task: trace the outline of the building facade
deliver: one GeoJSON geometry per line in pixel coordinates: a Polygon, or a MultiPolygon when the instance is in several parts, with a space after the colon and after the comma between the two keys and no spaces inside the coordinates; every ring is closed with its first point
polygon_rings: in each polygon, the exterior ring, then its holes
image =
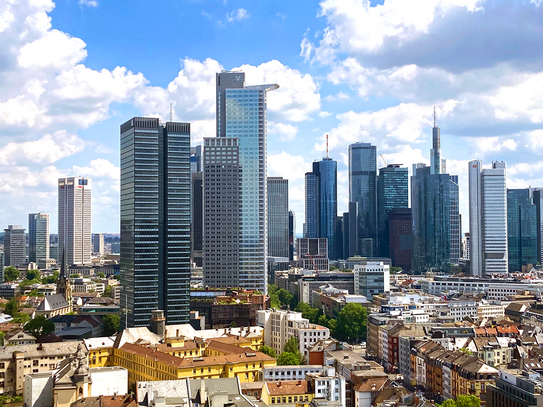
{"type": "Polygon", "coordinates": [[[18,225],[9,225],[7,229],[4,229],[4,267],[11,266],[18,267],[26,264],[26,242],[25,229],[18,225]]]}
{"type": "Polygon", "coordinates": [[[450,185],[449,183],[450,191],[450,264],[458,264],[461,256],[461,225],[459,207],[459,192],[458,175],[450,175],[450,185]]]}
{"type": "Polygon", "coordinates": [[[470,230],[470,256],[471,274],[475,276],[482,276],[495,273],[504,273],[508,272],[507,216],[506,162],[493,162],[491,168],[483,170],[481,160],[474,160],[469,162],[469,208],[470,230]]]}
{"type": "Polygon", "coordinates": [[[242,170],[240,178],[241,186],[240,200],[239,259],[239,286],[267,292],[267,235],[268,231],[267,218],[267,187],[266,183],[267,171],[267,93],[279,88],[277,84],[246,86],[244,72],[222,72],[216,74],[216,118],[217,138],[237,138],[239,145],[239,164],[242,170]]]}
{"type": "MultiPolygon", "coordinates": [[[[367,143],[359,143],[350,144],[348,153],[349,171],[349,202],[358,202],[358,234],[360,239],[372,239],[373,244],[370,247],[377,248],[377,147],[367,143]]],[[[368,256],[373,256],[377,253],[369,253],[368,256]]],[[[358,249],[356,254],[363,254],[358,249]]]]}
{"type": "Polygon", "coordinates": [[[532,189],[507,189],[507,225],[508,257],[508,266],[509,272],[525,271],[526,267],[535,266],[538,260],[538,240],[537,208],[533,201],[532,189]]]}
{"type": "Polygon", "coordinates": [[[382,257],[390,257],[389,226],[389,214],[392,209],[397,208],[408,208],[409,204],[409,195],[408,184],[409,180],[407,167],[402,167],[398,164],[390,164],[386,167],[379,169],[379,175],[377,183],[377,195],[378,209],[377,207],[379,254],[382,257]]]}
{"type": "Polygon", "coordinates": [[[121,304],[124,314],[121,318],[122,327],[148,326],[152,310],[163,309],[168,323],[189,323],[190,259],[190,124],[174,122],[160,123],[158,118],[136,117],[121,125],[121,283],[122,287],[121,304]]]}
{"type": "Polygon", "coordinates": [[[44,213],[34,213],[29,215],[29,262],[39,263],[49,258],[49,215],[44,213]]]}
{"type": "Polygon", "coordinates": [[[354,273],[354,295],[364,295],[369,301],[375,295],[390,291],[390,266],[381,262],[375,262],[369,261],[365,264],[361,265],[356,265],[353,271],[354,273]]]}
{"type": "Polygon", "coordinates": [[[268,218],[268,256],[289,258],[289,221],[288,180],[281,177],[267,177],[267,184],[268,218]]]}
{"type": "Polygon", "coordinates": [[[58,215],[59,247],[66,247],[66,261],[68,265],[77,264],[87,264],[91,263],[92,233],[92,182],[91,178],[76,177],[60,178],[58,181],[58,215]]]}
{"type": "Polygon", "coordinates": [[[389,213],[388,225],[389,236],[389,253],[392,266],[396,267],[400,267],[404,270],[411,270],[412,250],[413,244],[411,208],[393,208],[389,213]]]}
{"type": "Polygon", "coordinates": [[[297,240],[297,245],[298,267],[309,270],[314,270],[315,272],[328,271],[329,269],[329,260],[328,255],[329,251],[328,240],[325,238],[302,238],[297,240]]]}
{"type": "Polygon", "coordinates": [[[296,219],[295,212],[293,211],[289,211],[289,260],[292,261],[294,260],[294,255],[296,244],[296,219]]]}
{"type": "Polygon", "coordinates": [[[103,255],[105,252],[105,250],[104,235],[100,233],[96,233],[94,234],[93,235],[93,252],[99,255],[103,255]]]}

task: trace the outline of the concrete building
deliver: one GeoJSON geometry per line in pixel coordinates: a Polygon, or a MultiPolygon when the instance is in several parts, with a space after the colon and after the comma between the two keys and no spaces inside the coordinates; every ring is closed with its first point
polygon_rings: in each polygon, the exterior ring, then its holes
{"type": "Polygon", "coordinates": [[[68,265],[77,264],[87,264],[91,263],[92,209],[92,182],[91,178],[75,177],[59,178],[58,183],[58,215],[59,247],[65,247],[66,251],[66,261],[68,265]]]}
{"type": "Polygon", "coordinates": [[[487,389],[486,407],[534,407],[543,405],[543,381],[540,374],[534,371],[524,371],[516,369],[499,370],[499,375],[495,380],[495,384],[490,384],[487,389]]]}
{"type": "Polygon", "coordinates": [[[289,258],[289,217],[288,180],[281,177],[267,177],[267,184],[268,218],[268,256],[289,258]]]}
{"type": "Polygon", "coordinates": [[[49,253],[50,240],[49,239],[49,215],[45,213],[33,213],[29,215],[29,262],[39,263],[43,263],[50,258],[49,253]]]}
{"type": "Polygon", "coordinates": [[[306,375],[308,374],[327,375],[331,377],[335,375],[334,367],[318,365],[289,365],[287,366],[273,366],[264,368],[262,376],[264,381],[274,381],[297,380],[306,380],[306,375]]]}
{"type": "MultiPolygon", "coordinates": [[[[267,171],[267,93],[280,87],[276,84],[246,86],[244,72],[223,72],[216,74],[216,118],[217,138],[237,139],[239,144],[239,166],[241,167],[240,182],[241,193],[239,199],[240,222],[239,231],[239,265],[238,286],[249,289],[255,289],[267,293],[267,279],[266,275],[267,259],[267,187],[266,183],[267,171]]],[[[204,239],[204,245],[212,244],[204,239]]]]}
{"type": "Polygon", "coordinates": [[[105,253],[104,236],[104,235],[100,233],[97,233],[93,234],[93,252],[101,256],[105,253]]]}
{"type": "Polygon", "coordinates": [[[298,338],[299,350],[304,355],[308,348],[318,341],[329,338],[330,333],[328,328],[318,325],[309,323],[308,319],[302,317],[301,312],[288,311],[271,309],[273,310],[265,310],[257,311],[257,324],[264,328],[264,344],[273,348],[278,354],[283,352],[285,343],[293,336],[298,338]]]}
{"type": "Polygon", "coordinates": [[[18,225],[9,225],[7,229],[4,229],[5,232],[4,237],[4,267],[11,266],[17,267],[22,266],[27,263],[26,252],[26,242],[25,229],[18,225]]]}
{"type": "Polygon", "coordinates": [[[364,265],[357,265],[354,269],[354,295],[362,295],[371,300],[374,295],[390,291],[390,266],[385,264],[382,262],[373,262],[369,261],[364,265]]]}
{"type": "Polygon", "coordinates": [[[326,238],[307,238],[303,238],[297,239],[297,245],[298,267],[308,270],[313,270],[316,272],[327,272],[329,269],[329,263],[328,252],[329,254],[328,241],[326,238]]]}
{"type": "Polygon", "coordinates": [[[191,209],[190,204],[190,124],[178,122],[160,123],[158,118],[134,117],[120,126],[121,140],[121,248],[120,252],[121,282],[121,307],[128,313],[121,321],[122,326],[147,326],[153,309],[163,309],[168,323],[187,323],[189,319],[191,209]]]}
{"type": "Polygon", "coordinates": [[[482,169],[482,162],[478,160],[469,161],[469,208],[470,230],[470,256],[471,274],[475,276],[483,276],[495,273],[508,273],[507,208],[506,170],[506,162],[493,162],[490,169],[482,169]]]}

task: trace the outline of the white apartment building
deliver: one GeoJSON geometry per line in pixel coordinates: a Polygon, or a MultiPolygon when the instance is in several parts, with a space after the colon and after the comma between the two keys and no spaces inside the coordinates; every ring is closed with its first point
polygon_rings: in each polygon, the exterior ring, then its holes
{"type": "Polygon", "coordinates": [[[506,176],[506,163],[494,161],[490,169],[482,169],[482,162],[478,160],[469,161],[469,189],[470,253],[471,270],[473,276],[483,276],[494,273],[507,273],[508,269],[507,238],[507,199],[506,176]]]}
{"type": "Polygon", "coordinates": [[[506,300],[508,296],[528,291],[540,298],[543,291],[543,284],[535,283],[531,284],[527,283],[518,283],[506,281],[499,281],[491,282],[490,280],[472,279],[467,278],[465,279],[428,279],[421,281],[421,288],[424,293],[438,296],[445,292],[457,291],[462,292],[487,292],[487,300],[506,300]]]}
{"type": "Polygon", "coordinates": [[[65,261],[67,265],[80,264],[91,264],[92,238],[91,228],[92,226],[92,205],[91,201],[92,195],[92,182],[90,178],[76,177],[58,179],[58,216],[59,250],[58,257],[62,259],[62,252],[65,247],[65,261]]]}
{"type": "Polygon", "coordinates": [[[325,374],[315,373],[310,373],[306,375],[306,380],[310,381],[314,390],[315,398],[323,398],[329,401],[334,401],[339,402],[343,405],[346,405],[346,399],[345,378],[335,374],[329,376],[325,374]]]}
{"type": "Polygon", "coordinates": [[[280,310],[259,310],[257,313],[257,325],[264,328],[264,344],[273,348],[278,354],[283,352],[285,343],[294,335],[298,340],[299,349],[302,354],[305,354],[306,350],[316,342],[330,337],[330,333],[328,328],[318,325],[309,323],[308,319],[302,317],[300,312],[280,310]]]}
{"type": "Polygon", "coordinates": [[[385,264],[382,262],[368,262],[365,264],[355,265],[354,270],[354,295],[362,295],[371,300],[373,295],[379,294],[390,291],[390,266],[385,264]]]}
{"type": "Polygon", "coordinates": [[[477,317],[504,317],[505,315],[505,306],[498,304],[488,304],[480,303],[477,308],[477,317]]]}
{"type": "Polygon", "coordinates": [[[272,366],[263,368],[263,380],[266,381],[306,380],[306,375],[311,373],[312,374],[328,376],[335,376],[335,370],[333,366],[309,365],[291,365],[289,366],[272,366]]]}

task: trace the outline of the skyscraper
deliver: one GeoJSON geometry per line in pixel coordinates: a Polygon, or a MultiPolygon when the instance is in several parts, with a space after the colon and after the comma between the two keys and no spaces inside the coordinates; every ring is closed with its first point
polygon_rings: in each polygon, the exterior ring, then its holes
{"type": "Polygon", "coordinates": [[[490,169],[482,169],[482,162],[478,160],[469,161],[469,208],[470,230],[470,255],[471,273],[475,276],[483,276],[493,273],[504,273],[508,272],[507,227],[507,202],[506,179],[506,162],[493,162],[490,169]]]}
{"type": "Polygon", "coordinates": [[[291,211],[289,211],[289,260],[292,261],[294,260],[295,243],[296,237],[296,225],[295,212],[291,211]]]}
{"type": "Polygon", "coordinates": [[[158,118],[135,117],[121,125],[121,286],[121,306],[124,312],[121,322],[122,327],[148,326],[152,310],[163,309],[168,324],[189,323],[190,259],[190,124],[174,122],[160,123],[158,118]]]}
{"type": "Polygon", "coordinates": [[[459,194],[458,175],[450,175],[450,241],[451,248],[450,251],[450,264],[458,264],[461,256],[461,234],[460,225],[461,225],[459,209],[459,194]]]}
{"type": "Polygon", "coordinates": [[[91,229],[92,225],[92,182],[90,178],[76,177],[58,179],[58,220],[59,242],[60,252],[65,246],[66,254],[66,261],[68,265],[77,264],[89,264],[91,261],[92,233],[91,229]]]}
{"type": "Polygon", "coordinates": [[[388,219],[389,227],[389,256],[393,267],[400,267],[404,270],[411,271],[413,242],[412,231],[412,213],[410,208],[393,208],[389,213],[388,219]]]}
{"type": "Polygon", "coordinates": [[[380,257],[390,257],[389,246],[389,214],[392,209],[397,208],[408,208],[409,204],[409,197],[408,186],[409,180],[407,167],[402,167],[398,164],[390,164],[385,167],[379,169],[379,175],[377,183],[378,219],[379,253],[380,257]]]}
{"type": "Polygon", "coordinates": [[[430,174],[439,174],[446,173],[446,161],[441,156],[440,133],[440,129],[436,123],[436,117],[435,106],[434,109],[434,125],[432,129],[432,148],[430,151],[431,164],[430,168],[430,174]]]}
{"type": "Polygon", "coordinates": [[[507,189],[507,223],[508,245],[508,266],[509,272],[525,271],[522,266],[536,265],[537,261],[537,231],[538,227],[537,220],[537,208],[533,201],[532,189],[507,189]]]}
{"type": "Polygon", "coordinates": [[[267,187],[266,183],[267,171],[267,93],[280,87],[276,84],[246,86],[244,72],[221,72],[216,75],[216,118],[217,138],[237,138],[239,149],[239,164],[241,168],[240,217],[239,286],[267,292],[266,276],[267,262],[267,187]]]}
{"type": "MultiPolygon", "coordinates": [[[[368,143],[362,143],[360,142],[349,145],[349,202],[358,202],[358,239],[365,239],[369,238],[373,240],[373,247],[377,246],[377,148],[368,143]]],[[[360,254],[360,243],[357,248],[357,254],[360,254]]],[[[366,241],[365,246],[369,246],[366,241]]]]}
{"type": "Polygon", "coordinates": [[[288,180],[281,177],[267,177],[268,221],[268,256],[289,258],[289,237],[288,180]]]}
{"type": "Polygon", "coordinates": [[[7,229],[4,229],[5,233],[4,238],[4,266],[11,266],[18,267],[24,265],[26,262],[26,242],[25,229],[18,225],[9,225],[7,229]]]}
{"type": "Polygon", "coordinates": [[[450,192],[451,182],[448,174],[430,174],[431,168],[423,164],[414,164],[413,169],[413,175],[411,179],[411,196],[413,231],[413,246],[412,269],[416,271],[434,270],[446,272],[450,271],[450,192]]]}
{"type": "Polygon", "coordinates": [[[344,258],[352,257],[357,255],[361,253],[360,247],[359,234],[358,202],[349,202],[348,207],[348,212],[344,216],[344,236],[346,236],[344,240],[344,251],[346,255],[344,258]]]}
{"type": "Polygon", "coordinates": [[[49,258],[50,252],[49,248],[50,244],[49,239],[49,215],[45,213],[33,213],[29,215],[29,262],[40,263],[49,258]]]}
{"type": "Polygon", "coordinates": [[[337,254],[336,239],[337,215],[337,162],[327,157],[313,163],[313,171],[310,173],[306,173],[306,189],[305,194],[306,216],[305,230],[304,237],[315,237],[328,239],[328,258],[335,259],[337,254]]]}
{"type": "Polygon", "coordinates": [[[94,234],[93,235],[93,252],[99,254],[99,255],[103,255],[105,251],[104,235],[101,233],[96,233],[94,234]]]}
{"type": "Polygon", "coordinates": [[[226,287],[238,287],[240,283],[239,277],[240,271],[240,230],[241,216],[240,203],[241,177],[239,139],[235,138],[204,138],[204,190],[203,199],[205,203],[204,208],[204,232],[203,263],[204,285],[215,288],[226,287]]]}
{"type": "Polygon", "coordinates": [[[203,263],[203,172],[193,172],[191,175],[191,221],[192,219],[191,228],[191,261],[194,262],[197,267],[202,267],[203,263]]]}
{"type": "Polygon", "coordinates": [[[543,264],[543,215],[543,201],[542,203],[543,197],[543,188],[533,188],[533,201],[536,206],[537,228],[537,246],[538,260],[539,264],[543,264]]]}

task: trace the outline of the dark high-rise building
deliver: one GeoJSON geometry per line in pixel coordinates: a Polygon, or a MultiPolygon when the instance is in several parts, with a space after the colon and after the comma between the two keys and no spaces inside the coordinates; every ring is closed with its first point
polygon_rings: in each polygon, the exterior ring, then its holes
{"type": "Polygon", "coordinates": [[[332,259],[336,258],[336,240],[337,196],[337,162],[329,158],[323,158],[322,160],[313,163],[313,172],[305,174],[306,196],[305,194],[306,217],[306,222],[304,226],[304,237],[314,238],[315,237],[328,239],[328,256],[332,259]]]}
{"type": "Polygon", "coordinates": [[[412,233],[412,223],[411,208],[392,208],[388,215],[389,249],[389,256],[393,267],[400,267],[404,270],[411,270],[413,240],[412,233]]]}
{"type": "Polygon", "coordinates": [[[378,210],[377,208],[378,220],[379,252],[380,257],[390,257],[389,248],[389,214],[392,209],[397,208],[408,208],[409,204],[408,186],[409,180],[407,167],[402,167],[398,164],[390,164],[386,167],[379,169],[379,175],[377,185],[377,190],[378,210]]]}
{"type": "Polygon", "coordinates": [[[4,237],[4,266],[12,266],[16,267],[23,266],[26,262],[26,240],[25,229],[18,225],[9,225],[7,229],[4,229],[5,232],[4,237]]]}
{"type": "Polygon", "coordinates": [[[289,223],[288,180],[281,177],[267,177],[268,221],[268,256],[289,258],[289,223]]]}
{"type": "Polygon", "coordinates": [[[294,260],[295,243],[296,237],[296,227],[295,212],[291,211],[289,211],[289,260],[292,261],[294,260]]]}
{"type": "Polygon", "coordinates": [[[430,174],[430,168],[423,164],[414,164],[413,169],[413,175],[411,179],[411,202],[412,208],[413,244],[412,269],[419,272],[432,269],[446,272],[450,271],[450,188],[451,182],[448,174],[430,174]]]}
{"type": "Polygon", "coordinates": [[[198,145],[190,148],[190,154],[191,152],[190,161],[190,172],[193,173],[198,173],[202,172],[202,145],[198,145]]]}
{"type": "Polygon", "coordinates": [[[192,210],[191,219],[192,220],[191,227],[191,261],[194,262],[197,267],[202,267],[203,261],[203,172],[193,172],[191,175],[191,206],[192,210]]]}
{"type": "Polygon", "coordinates": [[[362,246],[367,250],[370,246],[373,248],[377,246],[377,148],[368,143],[354,143],[349,146],[349,202],[358,202],[358,220],[359,224],[358,239],[373,239],[372,245],[367,241],[357,247],[357,254],[361,254],[362,246]]]}
{"type": "Polygon", "coordinates": [[[450,264],[458,264],[461,256],[461,250],[462,246],[461,241],[461,220],[459,210],[459,194],[458,175],[450,175],[450,243],[451,247],[450,252],[450,264]]]}
{"type": "Polygon", "coordinates": [[[441,156],[440,133],[440,129],[436,123],[436,118],[435,107],[434,110],[434,125],[432,129],[432,148],[430,151],[431,160],[430,173],[433,174],[441,174],[446,173],[446,161],[441,156]]]}
{"type": "Polygon", "coordinates": [[[344,233],[344,220],[342,216],[337,216],[336,219],[336,228],[335,232],[336,248],[336,254],[335,258],[338,259],[343,259],[344,251],[343,247],[344,241],[343,237],[344,233]]]}
{"type": "Polygon", "coordinates": [[[533,188],[533,201],[536,206],[537,228],[537,247],[538,263],[543,264],[543,229],[543,197],[542,188],[533,188]]]}
{"type": "Polygon", "coordinates": [[[508,248],[508,260],[509,272],[523,271],[521,267],[536,264],[538,255],[537,250],[537,231],[538,227],[537,220],[537,208],[533,201],[531,189],[507,189],[507,226],[508,248]]]}
{"type": "Polygon", "coordinates": [[[189,323],[191,210],[190,205],[190,124],[173,122],[160,123],[158,118],[135,117],[121,125],[121,265],[121,306],[125,313],[121,320],[121,327],[148,326],[152,310],[160,309],[164,311],[168,324],[189,323]]]}
{"type": "Polygon", "coordinates": [[[203,267],[204,285],[215,288],[238,287],[240,282],[239,278],[240,268],[240,225],[242,220],[240,210],[241,175],[239,142],[237,138],[204,138],[204,217],[205,221],[204,228],[203,267]]]}
{"type": "MultiPolygon", "coordinates": [[[[267,216],[267,93],[280,87],[276,84],[267,84],[251,86],[245,86],[245,74],[241,72],[226,72],[216,73],[216,125],[218,138],[238,138],[240,178],[241,185],[239,205],[241,221],[239,227],[239,287],[258,290],[267,294],[267,235],[268,231],[267,216]]],[[[204,239],[204,245],[212,244],[204,239]]]]}
{"type": "Polygon", "coordinates": [[[49,259],[50,252],[49,245],[50,247],[49,236],[49,215],[45,213],[33,213],[29,215],[29,262],[40,263],[41,265],[44,260],[49,259]]]}
{"type": "Polygon", "coordinates": [[[347,246],[346,250],[346,255],[344,259],[355,256],[361,253],[360,247],[361,243],[359,239],[359,233],[358,202],[349,202],[348,207],[349,210],[347,220],[344,221],[345,226],[344,229],[346,233],[347,246]]]}

